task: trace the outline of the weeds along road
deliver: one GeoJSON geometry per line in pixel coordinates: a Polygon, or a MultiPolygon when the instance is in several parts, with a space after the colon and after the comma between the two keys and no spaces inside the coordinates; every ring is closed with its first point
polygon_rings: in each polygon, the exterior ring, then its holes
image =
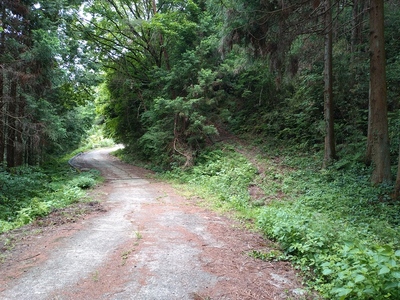
{"type": "Polygon", "coordinates": [[[257,234],[245,231],[239,223],[199,206],[199,199],[186,199],[180,196],[167,184],[146,178],[147,171],[121,162],[108,154],[114,149],[100,149],[80,155],[76,163],[100,170],[106,181],[91,192],[93,198],[102,202],[107,211],[55,229],[46,235],[37,233],[23,246],[19,258],[2,265],[0,292],[0,299],[141,299],[145,300],[156,299],[304,299],[304,292],[291,266],[284,262],[266,262],[252,258],[248,254],[254,251],[269,251],[269,243],[257,234]]]}

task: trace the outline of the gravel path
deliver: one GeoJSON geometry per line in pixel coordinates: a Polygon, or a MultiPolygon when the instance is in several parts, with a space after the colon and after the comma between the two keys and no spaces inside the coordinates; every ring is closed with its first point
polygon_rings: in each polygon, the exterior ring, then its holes
{"type": "Polygon", "coordinates": [[[270,244],[257,234],[245,231],[239,223],[201,207],[196,199],[186,199],[178,195],[169,185],[149,179],[147,171],[121,162],[108,154],[114,149],[100,149],[80,155],[74,163],[80,166],[95,168],[101,171],[107,181],[92,192],[92,196],[104,205],[106,212],[83,218],[74,223],[43,231],[21,242],[19,254],[1,265],[0,299],[135,299],[139,300],[202,299],[305,299],[305,294],[294,271],[287,262],[265,262],[251,258],[248,253],[252,251],[269,251],[270,244]]]}

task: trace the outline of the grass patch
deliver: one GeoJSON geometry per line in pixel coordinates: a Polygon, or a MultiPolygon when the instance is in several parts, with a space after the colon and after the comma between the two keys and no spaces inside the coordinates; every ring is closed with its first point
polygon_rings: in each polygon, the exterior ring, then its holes
{"type": "Polygon", "coordinates": [[[189,170],[183,172],[179,167],[162,175],[164,179],[172,180],[176,183],[181,184],[185,184],[191,191],[193,195],[199,196],[205,199],[212,199],[215,208],[226,210],[230,210],[234,209],[237,213],[241,213],[243,218],[251,217],[252,213],[249,205],[250,199],[248,188],[255,178],[257,170],[245,157],[238,153],[231,147],[226,147],[223,149],[215,149],[204,153],[198,157],[196,165],[189,170]]]}

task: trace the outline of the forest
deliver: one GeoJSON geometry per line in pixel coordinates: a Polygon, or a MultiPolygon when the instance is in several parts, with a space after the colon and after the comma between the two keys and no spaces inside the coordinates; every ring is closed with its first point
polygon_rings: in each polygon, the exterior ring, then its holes
{"type": "Polygon", "coordinates": [[[76,173],[69,169],[67,160],[80,151],[108,143],[108,138],[125,146],[117,155],[128,161],[155,170],[161,177],[205,198],[212,198],[217,208],[236,211],[237,216],[277,243],[276,251],[269,253],[252,252],[256,259],[290,261],[303,275],[309,287],[325,299],[400,299],[400,3],[396,0],[1,0],[0,12],[0,233],[10,230],[84,197],[84,190],[96,184],[99,175],[95,171],[76,173]]]}

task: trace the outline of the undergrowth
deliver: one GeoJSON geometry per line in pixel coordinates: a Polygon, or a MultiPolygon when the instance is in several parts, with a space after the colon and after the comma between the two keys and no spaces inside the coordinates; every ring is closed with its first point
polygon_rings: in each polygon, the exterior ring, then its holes
{"type": "Polygon", "coordinates": [[[344,159],[324,171],[319,169],[320,159],[309,156],[290,155],[261,160],[257,158],[265,171],[260,175],[246,158],[229,147],[222,149],[215,149],[201,155],[192,169],[185,171],[178,169],[168,172],[163,176],[189,186],[196,193],[205,198],[213,199],[217,206],[226,206],[239,212],[241,216],[255,220],[258,227],[269,238],[278,242],[281,248],[275,253],[266,254],[252,253],[253,257],[272,259],[288,259],[303,272],[308,284],[327,299],[400,299],[400,203],[391,201],[389,196],[392,186],[372,187],[369,182],[370,170],[359,164],[344,159]],[[265,192],[263,206],[258,200],[257,207],[249,196],[249,185],[256,185],[265,192]]]}
{"type": "Polygon", "coordinates": [[[184,172],[179,167],[164,174],[164,178],[172,179],[180,183],[188,183],[191,187],[196,189],[196,193],[204,198],[215,199],[215,204],[220,207],[224,206],[229,207],[234,207],[236,210],[246,214],[248,210],[248,204],[250,200],[250,196],[248,192],[248,187],[254,178],[257,170],[252,164],[248,162],[246,158],[236,152],[230,146],[223,149],[216,149],[205,152],[198,157],[196,166],[184,172]]]}
{"type": "Polygon", "coordinates": [[[49,214],[53,209],[61,208],[84,199],[86,195],[84,190],[95,185],[99,179],[99,173],[94,170],[83,173],[78,173],[69,167],[66,158],[61,161],[53,161],[42,168],[36,167],[18,167],[8,171],[0,167],[0,233],[22,226],[31,222],[37,218],[49,214]]]}
{"type": "Polygon", "coordinates": [[[64,207],[85,199],[86,194],[85,189],[90,188],[100,181],[100,173],[96,170],[91,170],[88,172],[77,172],[74,168],[70,168],[67,160],[77,153],[100,147],[114,146],[114,142],[110,139],[104,138],[101,126],[94,125],[88,132],[86,139],[81,143],[80,148],[61,158],[48,157],[42,167],[28,166],[19,167],[7,170],[0,165],[0,233],[22,226],[31,222],[37,218],[49,214],[52,210],[64,207]]]}

